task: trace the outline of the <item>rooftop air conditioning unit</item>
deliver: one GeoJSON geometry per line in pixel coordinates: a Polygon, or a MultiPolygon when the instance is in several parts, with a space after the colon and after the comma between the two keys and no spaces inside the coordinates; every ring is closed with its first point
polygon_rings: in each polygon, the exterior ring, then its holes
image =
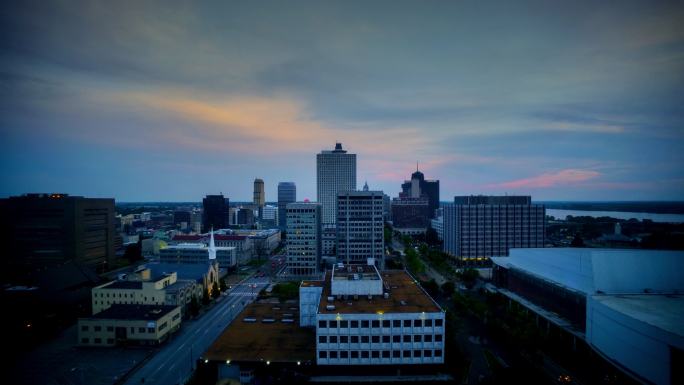
{"type": "Polygon", "coordinates": [[[335,310],[335,305],[327,305],[326,308],[326,310],[333,311],[331,310],[335,310]]]}

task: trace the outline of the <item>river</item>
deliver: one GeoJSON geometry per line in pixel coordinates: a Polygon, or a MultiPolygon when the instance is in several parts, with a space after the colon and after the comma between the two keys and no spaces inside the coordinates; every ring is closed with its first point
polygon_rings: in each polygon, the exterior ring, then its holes
{"type": "Polygon", "coordinates": [[[554,217],[558,219],[565,219],[567,215],[576,216],[607,217],[609,217],[626,220],[633,218],[639,220],[648,219],[655,222],[672,223],[684,223],[684,214],[668,214],[650,213],[632,212],[610,211],[594,211],[574,210],[552,209],[546,209],[546,215],[554,217]]]}

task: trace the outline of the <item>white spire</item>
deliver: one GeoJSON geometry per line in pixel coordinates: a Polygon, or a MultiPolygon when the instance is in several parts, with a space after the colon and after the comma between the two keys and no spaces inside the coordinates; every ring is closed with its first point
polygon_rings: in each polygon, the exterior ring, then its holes
{"type": "Polygon", "coordinates": [[[210,239],[208,251],[210,261],[211,260],[215,260],[216,258],[216,249],[214,239],[213,226],[211,229],[210,235],[210,239]]]}

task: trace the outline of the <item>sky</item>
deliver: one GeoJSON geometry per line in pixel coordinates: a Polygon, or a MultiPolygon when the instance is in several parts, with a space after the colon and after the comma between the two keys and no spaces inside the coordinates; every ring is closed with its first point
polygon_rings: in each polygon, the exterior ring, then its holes
{"type": "Polygon", "coordinates": [[[684,200],[684,3],[660,1],[238,1],[42,1],[4,1],[0,14],[0,197],[35,192],[59,192],[95,197],[113,197],[118,201],[200,201],[204,195],[221,192],[235,201],[251,200],[254,178],[265,180],[266,201],[275,201],[278,181],[295,181],[299,200],[316,198],[316,153],[340,143],[357,157],[357,181],[395,197],[418,163],[427,178],[440,180],[442,201],[469,194],[527,194],[535,200],[684,200]]]}

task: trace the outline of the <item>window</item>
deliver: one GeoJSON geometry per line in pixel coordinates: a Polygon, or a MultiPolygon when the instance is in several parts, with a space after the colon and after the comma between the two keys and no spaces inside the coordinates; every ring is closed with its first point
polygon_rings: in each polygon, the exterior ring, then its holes
{"type": "Polygon", "coordinates": [[[82,344],[89,344],[89,338],[82,338],[81,341],[82,344]]]}
{"type": "Polygon", "coordinates": [[[340,328],[347,328],[349,322],[345,320],[341,321],[340,322],[340,328]]]}
{"type": "Polygon", "coordinates": [[[379,328],[380,326],[380,321],[378,320],[373,320],[372,323],[372,327],[375,328],[379,328]]]}
{"type": "Polygon", "coordinates": [[[382,358],[390,358],[390,351],[384,350],[386,351],[382,351],[382,358]]]}
{"type": "Polygon", "coordinates": [[[369,352],[367,351],[362,351],[361,354],[361,358],[369,358],[369,352]]]}
{"type": "Polygon", "coordinates": [[[358,343],[359,341],[359,337],[357,336],[351,336],[351,343],[358,343]]]}
{"type": "Polygon", "coordinates": [[[130,332],[131,334],[135,334],[135,329],[134,327],[130,327],[130,332]]]}
{"type": "Polygon", "coordinates": [[[147,332],[150,333],[155,333],[155,329],[153,328],[147,328],[147,332]]]}
{"type": "Polygon", "coordinates": [[[114,339],[112,338],[108,338],[107,340],[107,344],[114,344],[114,339]]]}
{"type": "Polygon", "coordinates": [[[404,320],[403,325],[405,327],[411,327],[411,320],[404,320]]]}
{"type": "Polygon", "coordinates": [[[338,355],[337,353],[339,352],[336,351],[330,351],[329,354],[329,358],[333,359],[337,359],[338,355]]]}
{"type": "Polygon", "coordinates": [[[319,351],[319,358],[327,358],[327,351],[319,351]]]}
{"type": "Polygon", "coordinates": [[[337,328],[337,321],[329,321],[329,327],[332,328],[337,328]]]}
{"type": "Polygon", "coordinates": [[[101,326],[94,326],[94,331],[101,331],[101,326]]]}
{"type": "Polygon", "coordinates": [[[401,321],[399,320],[393,320],[392,323],[393,323],[393,327],[398,328],[401,326],[401,321]]]}
{"type": "Polygon", "coordinates": [[[427,342],[432,342],[432,335],[428,335],[430,334],[424,336],[424,341],[427,342]]]}
{"type": "Polygon", "coordinates": [[[337,343],[337,336],[330,336],[329,338],[329,342],[332,343],[337,343]]]}
{"type": "Polygon", "coordinates": [[[389,335],[386,335],[382,336],[382,342],[385,343],[389,343],[390,341],[390,337],[389,335]]]}
{"type": "Polygon", "coordinates": [[[393,350],[392,353],[392,357],[395,358],[400,358],[401,356],[401,351],[399,350],[393,350]]]}
{"type": "Polygon", "coordinates": [[[380,337],[378,336],[372,336],[371,340],[373,344],[374,343],[379,343],[380,341],[380,337]]]}
{"type": "Polygon", "coordinates": [[[95,338],[94,341],[94,343],[99,344],[102,342],[101,338],[95,338]]]}
{"type": "Polygon", "coordinates": [[[441,327],[443,324],[443,319],[436,319],[435,322],[435,326],[437,327],[441,327]]]}
{"type": "Polygon", "coordinates": [[[81,331],[88,331],[89,329],[90,328],[86,325],[82,325],[81,327],[81,331]]]}
{"type": "Polygon", "coordinates": [[[319,336],[319,343],[327,343],[327,337],[325,336],[319,336]]]}
{"type": "Polygon", "coordinates": [[[145,333],[146,329],[143,327],[139,327],[138,330],[139,333],[145,333]]]}
{"type": "Polygon", "coordinates": [[[428,327],[432,327],[433,321],[432,319],[428,319],[426,320],[425,321],[425,326],[428,327]]]}
{"type": "Polygon", "coordinates": [[[326,328],[327,326],[327,321],[322,320],[320,321],[319,322],[319,328],[326,328]]]}
{"type": "Polygon", "coordinates": [[[442,336],[441,334],[437,334],[436,336],[435,334],[435,342],[441,342],[442,340],[442,336]]]}
{"type": "Polygon", "coordinates": [[[348,343],[348,336],[340,336],[339,339],[340,341],[338,342],[343,343],[348,343]]]}
{"type": "Polygon", "coordinates": [[[403,356],[404,358],[408,358],[411,357],[411,351],[409,350],[403,350],[403,356]]]}
{"type": "Polygon", "coordinates": [[[369,336],[361,336],[361,343],[368,343],[369,341],[369,336]]]}
{"type": "Polygon", "coordinates": [[[414,342],[422,342],[422,335],[414,335],[414,342]]]}
{"type": "Polygon", "coordinates": [[[401,336],[399,335],[394,335],[393,334],[392,339],[394,343],[398,343],[401,342],[401,336]]]}
{"type": "Polygon", "coordinates": [[[385,328],[389,328],[390,326],[390,321],[388,320],[383,320],[382,323],[382,327],[385,328]]]}
{"type": "Polygon", "coordinates": [[[437,357],[441,357],[442,355],[442,350],[435,350],[434,352],[434,356],[437,357]]]}
{"type": "Polygon", "coordinates": [[[347,359],[349,354],[349,352],[345,350],[346,351],[341,351],[340,354],[340,358],[345,359],[347,359]]]}
{"type": "Polygon", "coordinates": [[[415,320],[414,323],[414,327],[422,327],[422,320],[415,320]]]}
{"type": "Polygon", "coordinates": [[[107,326],[107,331],[110,332],[114,331],[114,330],[113,326],[107,326]]]}
{"type": "Polygon", "coordinates": [[[374,358],[379,358],[380,356],[380,352],[376,350],[375,350],[371,352],[371,357],[374,358]]]}
{"type": "Polygon", "coordinates": [[[357,321],[351,321],[351,328],[358,328],[359,326],[359,322],[357,321]]]}
{"type": "Polygon", "coordinates": [[[368,328],[369,326],[369,322],[368,320],[365,320],[361,321],[361,327],[364,328],[368,328]]]}
{"type": "Polygon", "coordinates": [[[406,342],[411,342],[411,335],[403,335],[403,342],[408,343],[406,342]]]}
{"type": "Polygon", "coordinates": [[[351,351],[350,354],[351,354],[351,358],[354,359],[358,358],[359,356],[359,352],[357,351],[351,351]]]}
{"type": "Polygon", "coordinates": [[[432,357],[432,351],[430,350],[424,350],[424,357],[432,357]]]}

